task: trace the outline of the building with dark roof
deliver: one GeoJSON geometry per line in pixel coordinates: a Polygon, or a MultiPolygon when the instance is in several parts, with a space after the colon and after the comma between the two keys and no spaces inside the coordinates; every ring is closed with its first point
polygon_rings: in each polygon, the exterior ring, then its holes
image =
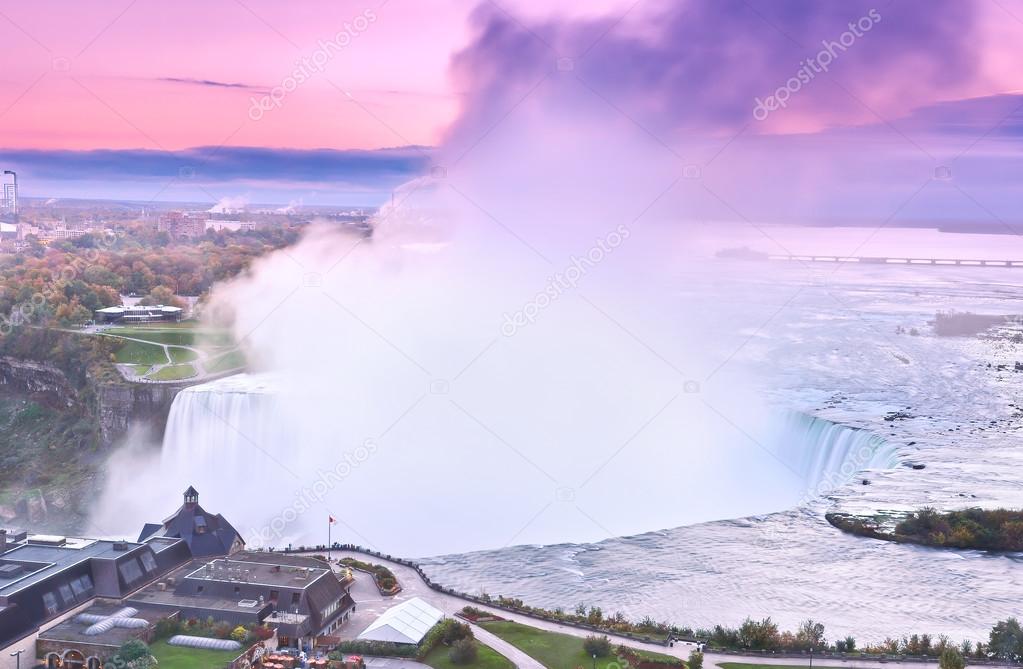
{"type": "Polygon", "coordinates": [[[63,663],[72,651],[76,659],[61,666],[85,666],[81,660],[106,658],[112,648],[128,638],[150,638],[155,621],[169,616],[218,620],[236,624],[262,624],[277,630],[280,644],[313,647],[316,637],[328,636],[348,619],[355,606],[347,587],[324,561],[312,558],[241,550],[245,545],[233,527],[221,515],[208,513],[199,504],[198,493],[190,486],[178,511],[161,524],[146,524],[137,542],[113,541],[41,535],[0,530],[0,649],[12,649],[15,642],[40,631],[38,648],[49,664],[63,663]],[[98,618],[123,608],[135,610],[133,626],[104,629],[102,635],[85,632],[98,618]]]}
{"type": "Polygon", "coordinates": [[[350,593],[327,564],[314,558],[263,552],[240,551],[228,557],[193,560],[129,597],[125,602],[129,606],[180,612],[182,617],[211,618],[235,624],[263,624],[277,629],[280,645],[311,645],[315,637],[330,635],[348,619],[355,606],[350,593]]]}
{"type": "Polygon", "coordinates": [[[203,557],[228,555],[243,548],[245,543],[230,523],[219,514],[212,514],[200,507],[198,492],[190,485],[183,495],[183,504],[173,515],[164,520],[162,524],[147,523],[140,534],[139,542],[154,537],[181,539],[187,544],[191,557],[203,557]]]}
{"type": "Polygon", "coordinates": [[[183,541],[167,539],[152,543],[135,543],[39,535],[0,530],[0,644],[33,632],[41,623],[55,618],[90,601],[95,597],[121,598],[155,578],[175,564],[179,564],[183,541]]]}

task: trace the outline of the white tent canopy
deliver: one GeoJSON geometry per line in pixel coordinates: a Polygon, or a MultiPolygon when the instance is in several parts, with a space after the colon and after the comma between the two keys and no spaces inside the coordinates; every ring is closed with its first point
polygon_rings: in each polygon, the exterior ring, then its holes
{"type": "Polygon", "coordinates": [[[387,610],[357,637],[361,640],[368,640],[417,645],[432,627],[443,618],[444,613],[419,598],[415,597],[387,610]]]}

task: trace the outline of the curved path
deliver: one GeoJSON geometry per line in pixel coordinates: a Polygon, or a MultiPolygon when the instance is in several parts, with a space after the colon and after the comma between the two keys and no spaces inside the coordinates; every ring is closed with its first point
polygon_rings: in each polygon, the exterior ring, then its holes
{"type": "MultiPolygon", "coordinates": [[[[345,640],[353,640],[384,612],[396,604],[414,597],[421,598],[450,616],[463,608],[466,603],[453,597],[436,593],[428,588],[415,570],[387,561],[373,559],[374,562],[385,563],[396,573],[403,590],[393,597],[385,597],[380,594],[371,577],[363,572],[355,571],[355,580],[351,587],[351,594],[356,603],[356,608],[348,624],[339,630],[339,636],[345,640]]],[[[541,664],[517,648],[477,625],[470,624],[477,640],[503,655],[521,669],[544,669],[541,664]]],[[[377,658],[380,669],[386,666],[392,669],[409,669],[408,664],[426,666],[409,660],[390,659],[391,664],[386,665],[379,663],[385,658],[377,658]]],[[[365,560],[366,556],[340,551],[331,551],[331,558],[348,557],[365,560]]]]}
{"type": "MultiPolygon", "coordinates": [[[[578,637],[591,636],[591,631],[523,615],[465,600],[456,596],[435,591],[427,585],[413,568],[383,558],[350,551],[334,550],[329,552],[332,559],[348,557],[363,561],[385,565],[394,572],[403,589],[397,596],[385,598],[380,595],[369,578],[357,578],[351,593],[357,604],[357,610],[348,626],[343,628],[342,639],[353,639],[385,610],[397,603],[413,597],[419,597],[449,615],[453,615],[469,604],[503,618],[536,628],[578,637]]],[[[904,666],[922,669],[935,669],[938,662],[871,661],[854,658],[816,658],[815,664],[822,669],[835,666],[852,669],[889,669],[893,666],[904,666]]],[[[715,653],[705,653],[704,666],[718,668],[724,663],[738,663],[783,666],[808,666],[808,661],[797,658],[781,658],[715,653]]],[[[507,657],[521,669],[540,669],[544,666],[513,646],[476,625],[472,626],[477,639],[507,657]]],[[[687,660],[696,645],[686,642],[677,642],[669,647],[658,644],[642,642],[608,633],[608,637],[617,644],[664,654],[687,660]]],[[[993,667],[998,665],[985,664],[976,666],[993,667]]],[[[314,552],[322,555],[323,551],[314,552]]]]}

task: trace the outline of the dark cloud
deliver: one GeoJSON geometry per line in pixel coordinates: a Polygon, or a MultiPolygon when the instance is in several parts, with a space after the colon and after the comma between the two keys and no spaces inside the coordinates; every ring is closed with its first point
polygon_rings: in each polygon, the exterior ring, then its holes
{"type": "Polygon", "coordinates": [[[368,151],[319,149],[312,150],[247,147],[198,147],[174,152],[143,150],[92,150],[86,151],[18,149],[0,150],[0,164],[7,169],[15,169],[20,173],[48,181],[109,180],[114,181],[167,180],[184,175],[197,181],[230,182],[235,181],[303,184],[329,184],[334,183],[372,188],[390,188],[419,174],[426,168],[428,148],[408,147],[368,151]]]}
{"type": "Polygon", "coordinates": [[[829,71],[801,88],[789,111],[820,120],[822,125],[875,121],[874,112],[900,111],[951,96],[976,73],[979,45],[974,34],[976,4],[957,0],[934,0],[927,2],[890,2],[795,0],[675,0],[659,3],[641,3],[625,22],[615,17],[579,21],[553,20],[529,25],[485,3],[474,12],[475,40],[455,57],[453,70],[461,88],[469,94],[464,112],[448,140],[470,142],[514,108],[539,105],[556,96],[558,105],[569,104],[570,95],[584,105],[600,104],[596,94],[655,132],[691,130],[728,133],[752,121],[753,98],[767,96],[795,75],[804,61],[849,30],[849,24],[875,12],[881,19],[835,59],[829,71]],[[569,83],[575,84],[575,93],[566,93],[569,83]],[[558,68],[558,57],[571,59],[558,68]]]}
{"type": "Polygon", "coordinates": [[[216,88],[235,89],[263,93],[269,89],[261,87],[241,83],[223,82],[213,80],[175,77],[162,77],[157,80],[170,83],[216,88]]]}

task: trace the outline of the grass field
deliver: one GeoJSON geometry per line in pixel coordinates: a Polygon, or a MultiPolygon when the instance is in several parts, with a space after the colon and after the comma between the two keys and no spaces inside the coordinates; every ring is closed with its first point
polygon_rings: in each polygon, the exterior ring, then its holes
{"type": "Polygon", "coordinates": [[[424,658],[423,662],[434,669],[514,669],[514,664],[502,655],[481,643],[477,642],[478,654],[477,660],[471,664],[457,665],[451,662],[448,656],[450,648],[441,644],[424,658]]]}
{"type": "Polygon", "coordinates": [[[160,669],[221,669],[229,662],[237,657],[241,651],[223,651],[187,648],[169,645],[166,641],[157,641],[150,646],[151,653],[157,660],[160,669]]]}
{"type": "Polygon", "coordinates": [[[242,351],[236,349],[209,359],[204,366],[208,372],[213,373],[243,368],[247,362],[242,351]]]}
{"type": "Polygon", "coordinates": [[[147,378],[156,381],[174,381],[187,379],[197,375],[197,371],[191,364],[180,364],[178,365],[169,365],[147,376],[147,378]]]}
{"type": "Polygon", "coordinates": [[[194,361],[200,356],[194,351],[189,349],[172,346],[168,346],[168,352],[173,363],[181,363],[194,361]]]}
{"type": "Polygon", "coordinates": [[[222,329],[202,328],[197,327],[193,324],[189,327],[166,327],[171,324],[162,324],[150,326],[117,326],[109,328],[105,332],[114,335],[144,340],[163,344],[185,346],[202,346],[208,348],[221,348],[230,347],[234,345],[230,332],[222,329]]]}
{"type": "MultiPolygon", "coordinates": [[[[723,669],[807,669],[808,663],[787,665],[771,665],[744,663],[721,663],[719,666],[723,669]]],[[[841,669],[837,667],[822,665],[819,667],[815,664],[813,669],[841,669]]]]}
{"type": "Polygon", "coordinates": [[[156,345],[133,341],[125,341],[123,346],[115,352],[115,360],[119,363],[144,364],[146,365],[167,364],[169,361],[162,347],[156,345]]]}
{"type": "MultiPolygon", "coordinates": [[[[583,650],[583,638],[551,632],[508,621],[480,623],[482,627],[515,646],[535,659],[549,669],[590,669],[594,664],[593,659],[583,650]]],[[[621,669],[621,663],[614,655],[596,659],[596,669],[621,669]]],[[[652,658],[677,661],[669,656],[637,650],[641,654],[652,658]]]]}

